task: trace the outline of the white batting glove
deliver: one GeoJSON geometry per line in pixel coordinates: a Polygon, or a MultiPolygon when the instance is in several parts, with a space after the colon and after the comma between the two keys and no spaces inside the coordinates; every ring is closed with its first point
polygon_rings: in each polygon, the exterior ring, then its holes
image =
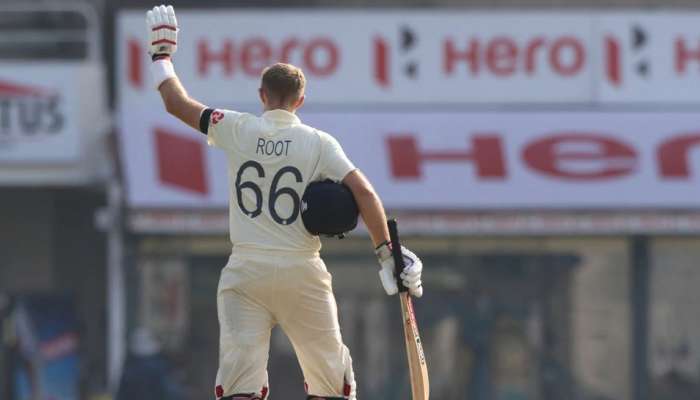
{"type": "Polygon", "coordinates": [[[149,41],[148,53],[154,61],[160,58],[171,56],[177,51],[177,47],[178,25],[173,6],[160,5],[147,12],[146,20],[147,24],[149,41]]]}
{"type": "MultiPolygon", "coordinates": [[[[401,246],[401,250],[405,265],[404,269],[400,275],[403,285],[408,288],[410,294],[416,297],[422,297],[423,291],[421,277],[423,268],[421,260],[412,252],[403,246],[401,246]]],[[[386,242],[378,247],[375,251],[381,266],[379,273],[381,283],[388,295],[393,295],[398,293],[398,285],[394,273],[395,269],[395,265],[391,249],[390,248],[390,243],[386,242]]]]}

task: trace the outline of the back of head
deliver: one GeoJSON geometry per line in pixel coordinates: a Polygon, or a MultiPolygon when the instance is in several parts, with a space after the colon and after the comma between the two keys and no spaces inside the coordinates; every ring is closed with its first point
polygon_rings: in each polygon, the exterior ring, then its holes
{"type": "Polygon", "coordinates": [[[284,63],[277,63],[266,68],[262,74],[261,85],[261,89],[267,96],[270,108],[287,108],[293,104],[304,95],[306,80],[304,75],[301,69],[293,65],[284,63]]]}

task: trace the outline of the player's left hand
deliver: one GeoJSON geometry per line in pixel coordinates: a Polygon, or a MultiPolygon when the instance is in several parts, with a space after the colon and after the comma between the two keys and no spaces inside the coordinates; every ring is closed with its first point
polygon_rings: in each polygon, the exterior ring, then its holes
{"type": "Polygon", "coordinates": [[[149,39],[148,53],[154,61],[159,58],[172,56],[177,50],[178,25],[173,6],[160,5],[147,12],[146,20],[149,39]]]}
{"type": "MultiPolygon", "coordinates": [[[[410,294],[416,297],[421,297],[423,293],[422,281],[421,280],[423,266],[421,260],[412,252],[402,245],[401,250],[405,267],[400,275],[403,285],[408,289],[410,294]]],[[[388,243],[382,243],[375,251],[381,266],[379,273],[381,283],[388,295],[392,295],[398,293],[398,287],[395,275],[395,265],[392,253],[388,243]]]]}

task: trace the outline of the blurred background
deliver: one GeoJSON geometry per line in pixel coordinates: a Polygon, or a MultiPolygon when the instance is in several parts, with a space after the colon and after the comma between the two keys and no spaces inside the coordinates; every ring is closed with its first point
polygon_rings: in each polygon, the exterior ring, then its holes
{"type": "MultiPolygon", "coordinates": [[[[430,370],[432,398],[462,400],[679,400],[700,398],[700,26],[700,4],[693,0],[407,0],[275,1],[173,0],[182,29],[175,68],[191,94],[211,106],[259,113],[256,91],[262,67],[279,60],[303,67],[309,83],[301,119],[336,136],[352,159],[373,181],[391,215],[398,217],[405,243],[424,259],[426,295],[415,303],[430,370]]],[[[0,400],[212,398],[218,347],[215,293],[220,271],[229,254],[225,155],[207,147],[202,137],[166,114],[150,81],[143,14],[156,3],[141,1],[0,1],[0,400]]],[[[396,400],[410,397],[397,299],[383,295],[369,239],[362,227],[343,240],[325,240],[323,253],[334,280],[344,338],[353,353],[360,398],[396,400]]],[[[272,399],[304,399],[303,380],[291,348],[281,331],[274,331],[270,363],[272,399]]]]}

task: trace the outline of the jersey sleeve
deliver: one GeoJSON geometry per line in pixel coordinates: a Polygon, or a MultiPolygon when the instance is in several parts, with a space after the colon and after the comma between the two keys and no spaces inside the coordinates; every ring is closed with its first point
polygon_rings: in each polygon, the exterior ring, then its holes
{"type": "Polygon", "coordinates": [[[233,147],[236,138],[238,134],[238,123],[244,113],[228,110],[223,110],[207,108],[202,113],[200,119],[200,131],[207,136],[207,141],[210,146],[224,149],[233,147]]]}
{"type": "Polygon", "coordinates": [[[321,179],[330,179],[336,182],[342,181],[346,175],[356,169],[355,165],[351,162],[336,139],[326,133],[321,133],[321,153],[319,161],[319,166],[321,179]]]}

